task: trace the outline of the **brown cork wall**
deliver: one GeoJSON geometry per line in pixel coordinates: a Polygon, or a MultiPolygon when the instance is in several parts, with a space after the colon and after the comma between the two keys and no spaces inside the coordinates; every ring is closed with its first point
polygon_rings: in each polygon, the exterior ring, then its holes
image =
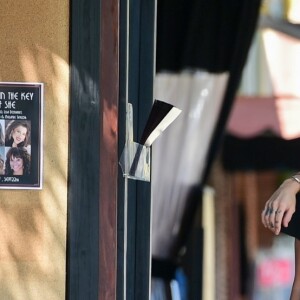
{"type": "Polygon", "coordinates": [[[44,126],[43,163],[43,190],[8,190],[0,189],[0,299],[14,299],[48,300],[65,299],[66,232],[67,198],[68,127],[69,93],[69,1],[61,0],[14,0],[2,0],[1,4],[0,17],[1,22],[0,31],[0,81],[25,82],[44,82],[44,126]]]}

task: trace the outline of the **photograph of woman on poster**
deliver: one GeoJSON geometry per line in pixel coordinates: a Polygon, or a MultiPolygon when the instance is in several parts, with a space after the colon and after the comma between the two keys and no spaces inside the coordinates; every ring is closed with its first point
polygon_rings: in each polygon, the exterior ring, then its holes
{"type": "Polygon", "coordinates": [[[29,154],[25,148],[15,147],[11,147],[8,151],[6,155],[5,168],[5,175],[11,176],[20,175],[29,175],[30,173],[30,168],[31,158],[29,154]]]}
{"type": "Polygon", "coordinates": [[[0,175],[4,175],[4,160],[0,155],[0,175]]]}
{"type": "Polygon", "coordinates": [[[5,142],[4,137],[4,133],[5,127],[4,120],[0,120],[0,146],[4,146],[5,143],[3,142],[5,142]]]}
{"type": "Polygon", "coordinates": [[[27,147],[30,143],[30,122],[25,120],[16,120],[8,122],[8,123],[6,127],[5,134],[5,146],[8,147],[27,147]]]}

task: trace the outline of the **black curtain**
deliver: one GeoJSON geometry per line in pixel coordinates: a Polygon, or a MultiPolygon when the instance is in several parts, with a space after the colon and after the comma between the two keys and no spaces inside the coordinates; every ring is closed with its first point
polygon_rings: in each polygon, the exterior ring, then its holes
{"type": "Polygon", "coordinates": [[[250,138],[241,138],[227,133],[224,139],[221,156],[223,165],[225,169],[230,171],[245,170],[269,170],[273,169],[282,170],[299,170],[300,168],[299,154],[300,144],[300,138],[286,140],[278,136],[274,136],[268,135],[269,136],[260,135],[250,138]]]}
{"type": "MultiPolygon", "coordinates": [[[[174,239],[173,256],[169,258],[168,262],[177,262],[180,250],[186,245],[188,236],[192,229],[194,217],[202,195],[202,188],[208,177],[214,159],[223,139],[225,126],[229,115],[240,80],[242,72],[256,27],[258,19],[261,0],[231,0],[227,1],[215,0],[193,0],[189,1],[181,0],[157,0],[157,38],[156,69],[157,73],[164,72],[178,73],[184,70],[204,70],[210,73],[216,74],[225,72],[229,73],[228,83],[226,87],[218,120],[215,125],[205,163],[205,171],[199,180],[199,184],[191,186],[189,195],[185,201],[185,207],[179,233],[174,239]]],[[[160,264],[153,263],[155,274],[161,273],[155,267],[160,264]]]]}
{"type": "Polygon", "coordinates": [[[226,1],[216,0],[207,1],[203,0],[193,0],[189,1],[181,0],[158,0],[157,11],[157,72],[164,71],[170,71],[177,72],[187,68],[196,69],[204,69],[214,73],[232,70],[236,64],[235,59],[240,63],[248,52],[249,42],[252,38],[253,32],[256,25],[260,0],[241,0],[243,1],[230,0],[226,1]]]}
{"type": "Polygon", "coordinates": [[[190,198],[185,200],[187,204],[182,224],[181,232],[174,244],[174,253],[178,253],[181,247],[185,244],[187,235],[191,227],[195,211],[196,203],[201,195],[201,187],[206,181],[213,161],[222,141],[226,124],[240,80],[242,72],[256,27],[258,19],[261,0],[232,0],[228,1],[214,0],[210,1],[204,0],[191,1],[179,0],[158,0],[157,13],[157,49],[156,68],[157,72],[179,72],[186,69],[199,70],[205,70],[212,73],[225,72],[230,72],[229,81],[225,92],[221,111],[216,125],[207,156],[206,166],[203,178],[199,178],[199,187],[191,187],[190,198]]]}

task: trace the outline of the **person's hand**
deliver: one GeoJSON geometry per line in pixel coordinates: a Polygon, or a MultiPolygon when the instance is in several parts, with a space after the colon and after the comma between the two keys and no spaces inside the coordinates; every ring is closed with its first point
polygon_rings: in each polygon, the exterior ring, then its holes
{"type": "Polygon", "coordinates": [[[295,210],[296,204],[296,195],[300,188],[300,184],[293,179],[289,178],[282,183],[280,187],[276,190],[266,203],[261,215],[262,222],[266,228],[270,229],[274,233],[277,235],[279,234],[282,226],[287,227],[290,221],[295,210]]]}

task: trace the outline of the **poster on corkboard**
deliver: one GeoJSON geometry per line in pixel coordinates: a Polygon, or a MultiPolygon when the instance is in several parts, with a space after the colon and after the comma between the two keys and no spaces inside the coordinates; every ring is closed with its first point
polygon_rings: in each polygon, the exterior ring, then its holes
{"type": "Polygon", "coordinates": [[[43,107],[44,87],[43,83],[11,82],[0,82],[0,189],[42,189],[42,161],[43,121],[43,107]]]}

